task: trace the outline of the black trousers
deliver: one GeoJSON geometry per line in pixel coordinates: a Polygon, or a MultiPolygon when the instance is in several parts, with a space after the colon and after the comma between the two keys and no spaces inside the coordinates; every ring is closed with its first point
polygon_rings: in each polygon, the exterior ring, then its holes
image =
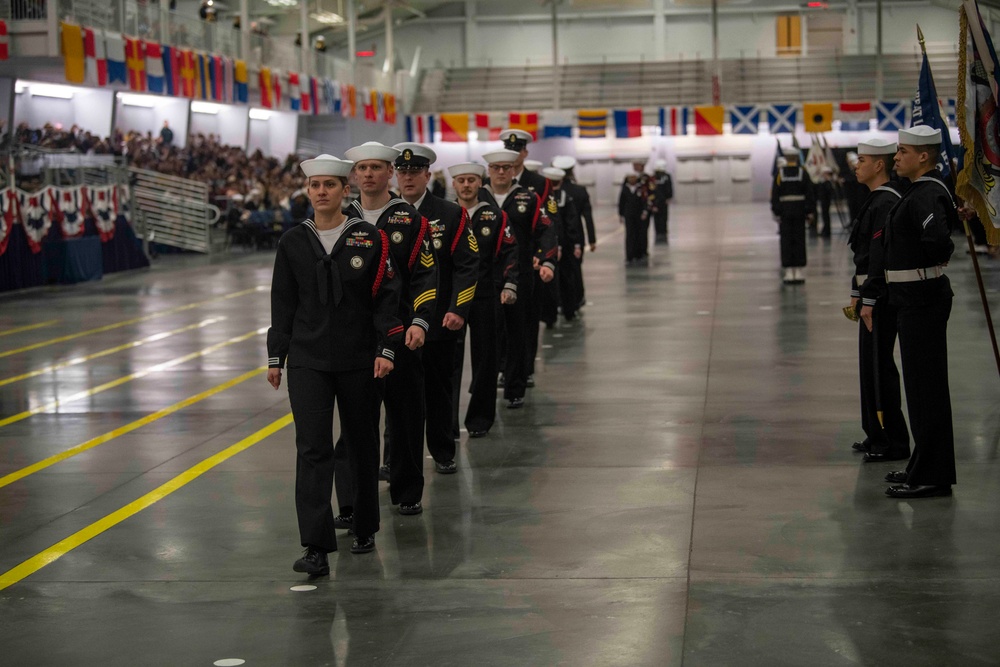
{"type": "MultiPolygon", "coordinates": [[[[526,352],[525,383],[527,378],[535,373],[535,359],[537,355],[544,294],[552,289],[555,280],[546,283],[542,282],[537,271],[533,275],[534,288],[528,304],[526,328],[526,335],[527,347],[526,352]]],[[[519,295],[518,299],[521,299],[523,295],[519,295]]]]}
{"type": "Polygon", "coordinates": [[[805,220],[803,216],[782,216],[779,225],[780,239],[781,264],[783,268],[794,267],[806,267],[806,241],[805,220]]]}
{"type": "MultiPolygon", "coordinates": [[[[412,351],[401,345],[396,353],[393,371],[383,380],[383,401],[386,413],[386,450],[391,449],[390,480],[390,497],[393,504],[411,504],[421,500],[423,491],[424,382],[420,350],[412,351]]],[[[339,470],[350,470],[346,454],[341,454],[343,443],[338,440],[337,447],[338,472],[336,491],[341,514],[357,513],[351,502],[353,490],[350,486],[352,476],[348,473],[341,475],[339,470]]],[[[377,401],[371,414],[377,432],[380,413],[377,401]]]]}
{"type": "Polygon", "coordinates": [[[363,538],[372,535],[379,530],[377,423],[372,418],[379,399],[372,368],[346,372],[325,372],[306,368],[288,367],[288,392],[296,429],[296,476],[295,499],[301,542],[303,546],[330,552],[338,550],[331,503],[335,470],[333,436],[333,410],[336,402],[341,424],[341,440],[351,485],[349,501],[354,508],[356,533],[363,538]]]}
{"type": "Polygon", "coordinates": [[[898,306],[898,330],[904,385],[911,429],[914,443],[913,452],[907,467],[908,483],[912,485],[946,485],[956,483],[956,472],[952,415],[948,377],[947,344],[947,324],[953,304],[950,296],[919,304],[898,306]]]}
{"type": "Polygon", "coordinates": [[[558,316],[558,310],[560,303],[559,278],[559,274],[561,270],[561,263],[556,266],[554,279],[548,283],[543,283],[538,276],[538,272],[535,272],[535,294],[538,295],[538,306],[539,320],[546,323],[547,325],[552,326],[557,322],[558,316]]]}
{"type": "Polygon", "coordinates": [[[558,282],[559,295],[563,316],[568,319],[572,319],[579,307],[582,299],[582,273],[581,260],[573,256],[574,248],[563,248],[562,257],[559,261],[559,266],[556,278],[558,282]]]}
{"type": "Polygon", "coordinates": [[[820,202],[820,210],[824,226],[821,235],[825,237],[830,237],[832,233],[831,224],[831,200],[825,200],[820,202]]]}
{"type": "Polygon", "coordinates": [[[668,236],[668,231],[669,209],[667,205],[663,205],[661,209],[654,214],[653,220],[654,230],[657,237],[664,238],[668,236]]]}
{"type": "Polygon", "coordinates": [[[648,234],[649,222],[648,218],[638,217],[626,217],[625,222],[625,253],[627,261],[640,260],[648,256],[648,234]]]}
{"type": "Polygon", "coordinates": [[[440,340],[427,341],[422,349],[422,358],[424,377],[426,416],[426,436],[427,448],[434,460],[443,463],[454,460],[456,452],[453,430],[453,389],[454,361],[456,341],[452,338],[440,340]]]}
{"type": "MultiPolygon", "coordinates": [[[[496,338],[498,319],[498,299],[495,293],[485,298],[474,299],[467,320],[467,335],[470,345],[472,375],[469,390],[471,395],[464,422],[468,431],[488,431],[494,423],[496,415],[497,384],[496,379],[498,371],[497,343],[496,338]]],[[[458,394],[461,389],[461,376],[464,363],[464,340],[462,346],[457,349],[455,359],[459,381],[455,384],[455,410],[456,416],[458,411],[458,394]]]]}
{"type": "Polygon", "coordinates": [[[873,307],[873,332],[869,332],[863,321],[859,323],[859,365],[862,425],[873,453],[898,455],[907,458],[910,454],[909,432],[902,413],[900,377],[893,355],[897,336],[896,308],[888,303],[888,299],[882,299],[873,307]],[[879,398],[883,414],[884,427],[878,420],[876,397],[876,379],[879,383],[879,398]],[[876,373],[876,356],[878,364],[876,373]]]}
{"type": "MultiPolygon", "coordinates": [[[[533,296],[533,273],[529,270],[519,284],[517,301],[513,304],[501,306],[503,317],[505,346],[501,344],[499,353],[504,359],[503,365],[505,378],[504,395],[505,400],[524,397],[529,366],[529,317],[536,312],[533,296]]],[[[537,314],[535,314],[535,336],[537,348],[537,314]]]]}

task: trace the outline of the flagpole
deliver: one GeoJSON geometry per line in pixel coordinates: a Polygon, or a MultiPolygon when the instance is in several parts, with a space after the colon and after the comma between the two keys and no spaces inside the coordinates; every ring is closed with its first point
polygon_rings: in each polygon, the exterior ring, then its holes
{"type": "MultiPolygon", "coordinates": [[[[998,373],[1000,373],[1000,349],[998,345],[991,314],[973,238],[968,220],[963,220],[963,226],[973,264],[990,338],[998,373]]],[[[926,48],[924,36],[917,23],[917,33],[923,56],[926,58],[926,48]]],[[[933,79],[933,74],[928,62],[928,73],[933,87],[936,94],[936,85],[933,79]]],[[[955,184],[954,168],[951,168],[950,172],[953,189],[955,184]]],[[[979,17],[977,8],[974,21],[969,21],[978,25],[979,17]]],[[[942,131],[949,131],[946,126],[942,131]]],[[[937,103],[936,99],[932,102],[937,103]]]]}

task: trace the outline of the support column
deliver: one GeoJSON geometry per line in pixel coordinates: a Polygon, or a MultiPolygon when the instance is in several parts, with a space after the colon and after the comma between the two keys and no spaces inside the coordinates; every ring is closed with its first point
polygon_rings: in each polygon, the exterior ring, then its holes
{"type": "Polygon", "coordinates": [[[475,22],[476,12],[476,0],[465,0],[465,13],[464,36],[462,51],[462,65],[467,68],[471,66],[471,54],[473,47],[476,43],[476,26],[475,22]]]}
{"type": "Polygon", "coordinates": [[[309,11],[307,2],[299,2],[301,39],[300,58],[300,69],[301,73],[308,76],[314,73],[311,61],[311,50],[312,46],[309,31],[309,11]]]}
{"type": "Polygon", "coordinates": [[[382,70],[384,74],[391,78],[394,72],[394,43],[393,20],[393,1],[387,0],[383,10],[386,55],[382,70]]]}
{"type": "Polygon", "coordinates": [[[856,55],[860,53],[861,33],[858,4],[858,0],[848,0],[845,18],[845,28],[847,32],[842,46],[844,55],[856,55]]]}
{"type": "Polygon", "coordinates": [[[666,60],[666,37],[665,0],[653,0],[653,5],[654,55],[655,59],[661,61],[666,60]]]}
{"type": "Polygon", "coordinates": [[[558,23],[558,15],[557,6],[559,0],[551,0],[552,46],[552,75],[553,105],[554,109],[559,109],[561,105],[561,97],[559,73],[558,23]]]}
{"type": "Polygon", "coordinates": [[[712,87],[712,95],[713,105],[719,105],[721,102],[721,65],[719,57],[718,5],[718,0],[712,0],[712,87]]]}
{"type": "Polygon", "coordinates": [[[249,61],[250,57],[250,37],[249,14],[249,0],[240,0],[240,55],[242,59],[249,61]]]}
{"type": "Polygon", "coordinates": [[[356,64],[356,20],[357,18],[355,4],[355,0],[347,0],[347,15],[348,47],[348,59],[350,63],[352,71],[352,83],[354,83],[353,78],[353,71],[356,64]]]}
{"type": "Polygon", "coordinates": [[[875,56],[876,72],[876,99],[879,100],[883,99],[884,88],[883,48],[882,0],[877,0],[876,5],[876,52],[875,56]]]}

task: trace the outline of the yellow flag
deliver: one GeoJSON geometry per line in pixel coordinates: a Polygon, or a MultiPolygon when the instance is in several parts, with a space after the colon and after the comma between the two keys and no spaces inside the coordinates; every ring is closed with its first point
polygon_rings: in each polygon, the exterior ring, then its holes
{"type": "Polygon", "coordinates": [[[81,26],[62,22],[61,27],[61,43],[64,59],[65,77],[68,82],[75,83],[83,83],[85,79],[85,62],[83,36],[81,26]]]}
{"type": "Polygon", "coordinates": [[[803,105],[804,127],[805,131],[811,133],[817,133],[832,131],[833,108],[833,103],[806,103],[803,105]]]}

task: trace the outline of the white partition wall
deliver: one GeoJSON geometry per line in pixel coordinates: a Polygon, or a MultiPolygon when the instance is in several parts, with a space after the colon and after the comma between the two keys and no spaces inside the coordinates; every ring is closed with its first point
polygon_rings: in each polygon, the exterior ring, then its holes
{"type": "Polygon", "coordinates": [[[118,93],[116,123],[117,127],[123,131],[151,132],[154,138],[158,136],[165,120],[173,132],[173,145],[184,148],[188,134],[188,99],[179,98],[118,93]]]}
{"type": "Polygon", "coordinates": [[[193,101],[191,105],[191,117],[190,134],[216,135],[223,145],[234,146],[245,148],[247,143],[248,110],[246,106],[217,104],[193,101]]]}
{"type": "Polygon", "coordinates": [[[263,154],[282,158],[296,152],[299,114],[294,112],[287,112],[258,109],[251,109],[250,113],[247,151],[251,153],[259,149],[263,154]]]}
{"type": "Polygon", "coordinates": [[[113,91],[26,81],[18,81],[15,86],[15,96],[14,127],[23,122],[34,128],[39,128],[48,123],[60,125],[66,129],[76,125],[100,137],[110,137],[113,91]]]}

